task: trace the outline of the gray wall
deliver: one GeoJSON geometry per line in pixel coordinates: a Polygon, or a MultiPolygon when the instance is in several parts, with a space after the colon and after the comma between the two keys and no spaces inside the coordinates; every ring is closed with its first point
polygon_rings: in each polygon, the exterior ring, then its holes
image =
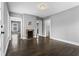
{"type": "Polygon", "coordinates": [[[72,8],[63,12],[61,12],[57,14],[53,15],[50,17],[51,21],[51,38],[55,38],[61,40],[59,39],[69,42],[67,41],[74,43],[78,43],[79,45],[79,6],[78,6],[74,8],[72,8]]]}
{"type": "Polygon", "coordinates": [[[8,25],[9,16],[7,4],[6,2],[3,2],[2,7],[2,18],[4,27],[3,25],[3,31],[5,32],[2,40],[2,45],[3,51],[3,55],[5,55],[9,42],[9,26],[8,28],[9,23],[8,25]]]}

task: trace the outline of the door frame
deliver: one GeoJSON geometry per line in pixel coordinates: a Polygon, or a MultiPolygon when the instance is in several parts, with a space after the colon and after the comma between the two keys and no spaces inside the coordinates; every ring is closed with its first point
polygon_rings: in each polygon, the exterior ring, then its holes
{"type": "MultiPolygon", "coordinates": [[[[11,40],[12,38],[12,33],[13,35],[12,30],[12,22],[20,23],[19,24],[20,29],[19,32],[21,36],[21,22],[19,21],[11,21],[11,40]]],[[[18,32],[17,31],[17,33],[18,33],[18,32]]],[[[20,38],[21,38],[22,37],[20,37],[20,38]]]]}
{"type": "Polygon", "coordinates": [[[11,17],[10,15],[10,33],[12,37],[11,28],[11,21],[15,21],[18,22],[19,20],[20,24],[20,29],[21,39],[22,37],[22,33],[23,29],[22,31],[22,26],[23,22],[22,24],[22,19],[17,17],[11,17]]]}
{"type": "Polygon", "coordinates": [[[19,21],[11,21],[11,33],[12,31],[12,23],[14,22],[15,23],[19,23],[19,30],[20,28],[19,32],[21,33],[21,22],[19,21]]]}
{"type": "Polygon", "coordinates": [[[46,37],[50,38],[51,36],[51,19],[49,18],[50,19],[46,19],[46,37]],[[47,30],[48,25],[49,27],[47,30]],[[48,33],[49,30],[49,35],[48,33]]]}

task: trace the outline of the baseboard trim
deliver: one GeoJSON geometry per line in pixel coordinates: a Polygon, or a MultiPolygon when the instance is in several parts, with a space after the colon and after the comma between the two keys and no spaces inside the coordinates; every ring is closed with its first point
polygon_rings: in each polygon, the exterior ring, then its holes
{"type": "Polygon", "coordinates": [[[24,40],[28,38],[25,37],[20,38],[24,40]]]}
{"type": "Polygon", "coordinates": [[[46,37],[46,35],[42,35],[40,36],[46,37]]]}
{"type": "Polygon", "coordinates": [[[54,37],[49,37],[52,39],[64,42],[71,44],[78,46],[79,46],[79,43],[70,41],[65,40],[56,38],[54,37]]]}
{"type": "MultiPolygon", "coordinates": [[[[71,44],[78,46],[79,46],[79,43],[71,41],[61,39],[53,37],[50,37],[50,39],[58,40],[59,41],[71,44]]],[[[41,35],[44,37],[46,37],[46,35],[41,35]]]]}

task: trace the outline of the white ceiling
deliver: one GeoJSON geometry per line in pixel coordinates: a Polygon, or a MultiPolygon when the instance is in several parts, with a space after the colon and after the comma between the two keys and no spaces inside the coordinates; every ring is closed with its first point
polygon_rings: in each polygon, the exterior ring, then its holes
{"type": "Polygon", "coordinates": [[[44,17],[52,15],[60,12],[68,9],[79,5],[79,2],[43,2],[43,4],[44,3],[47,4],[48,8],[47,10],[43,11],[39,10],[37,6],[41,3],[42,3],[42,2],[12,2],[8,2],[9,10],[9,11],[19,13],[26,14],[30,14],[35,15],[40,17],[44,17]]]}

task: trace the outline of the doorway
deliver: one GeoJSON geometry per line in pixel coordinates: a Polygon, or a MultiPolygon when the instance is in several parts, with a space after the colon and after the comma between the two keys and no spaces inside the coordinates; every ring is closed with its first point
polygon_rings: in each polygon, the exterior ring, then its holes
{"type": "Polygon", "coordinates": [[[19,32],[19,35],[21,31],[20,24],[21,24],[20,21],[11,21],[11,33],[14,34],[14,33],[18,34],[19,32]]]}
{"type": "Polygon", "coordinates": [[[46,24],[46,37],[49,38],[50,38],[50,33],[51,29],[50,31],[51,27],[51,24],[50,19],[47,19],[46,24]]]}
{"type": "Polygon", "coordinates": [[[21,22],[19,21],[11,21],[11,38],[12,44],[14,47],[16,43],[17,44],[18,43],[18,39],[20,39],[21,35],[21,22]]]}

